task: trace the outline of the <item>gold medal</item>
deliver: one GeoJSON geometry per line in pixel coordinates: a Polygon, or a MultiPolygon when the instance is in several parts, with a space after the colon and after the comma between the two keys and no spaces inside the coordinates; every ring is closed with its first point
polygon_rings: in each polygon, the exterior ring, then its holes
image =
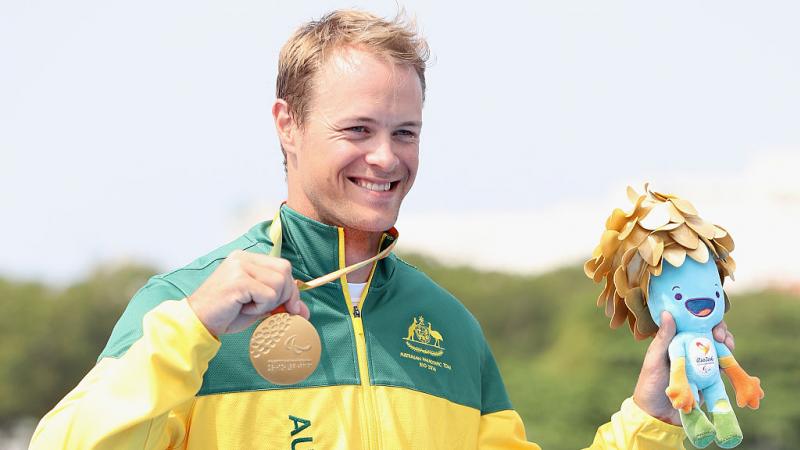
{"type": "MultiPolygon", "coordinates": [[[[319,363],[321,352],[321,343],[318,333],[312,324],[301,316],[288,314],[283,304],[271,312],[272,315],[259,324],[252,335],[249,347],[250,359],[257,372],[264,378],[274,384],[281,385],[296,384],[308,378],[315,370],[319,363]]],[[[295,280],[299,290],[304,291],[318,287],[337,279],[368,264],[388,256],[396,244],[399,235],[393,227],[390,232],[394,238],[393,242],[378,254],[371,258],[307,282],[295,280]]],[[[270,256],[280,257],[282,242],[282,232],[279,209],[270,228],[270,235],[273,245],[270,256]]]]}
{"type": "Polygon", "coordinates": [[[301,316],[281,312],[273,315],[261,322],[254,332],[250,342],[250,359],[257,372],[265,379],[275,384],[282,385],[294,384],[304,380],[313,373],[319,362],[321,350],[321,344],[319,336],[313,325],[301,316]]]}

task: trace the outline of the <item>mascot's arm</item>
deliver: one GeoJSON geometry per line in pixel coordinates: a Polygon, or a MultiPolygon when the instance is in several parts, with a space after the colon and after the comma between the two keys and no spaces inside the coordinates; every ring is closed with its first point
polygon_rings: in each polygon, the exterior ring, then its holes
{"type": "Polygon", "coordinates": [[[735,359],[728,348],[723,344],[715,342],[720,359],[720,366],[730,379],[736,393],[737,406],[742,407],[748,406],[753,409],[758,409],[760,401],[764,396],[764,392],[760,385],[760,378],[748,375],[741,367],[735,359]]]}
{"type": "Polygon", "coordinates": [[[670,382],[665,392],[670,399],[674,408],[679,409],[686,413],[690,413],[695,404],[694,396],[689,385],[686,370],[686,366],[685,349],[683,344],[683,340],[680,336],[676,336],[670,344],[669,349],[669,355],[671,363],[670,368],[670,382]]]}

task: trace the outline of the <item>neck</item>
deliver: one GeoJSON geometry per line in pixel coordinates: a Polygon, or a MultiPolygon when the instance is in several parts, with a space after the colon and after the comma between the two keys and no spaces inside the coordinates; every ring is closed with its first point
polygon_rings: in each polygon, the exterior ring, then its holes
{"type": "MultiPolygon", "coordinates": [[[[369,232],[360,230],[344,228],[345,240],[345,264],[348,266],[368,259],[374,256],[378,253],[378,248],[382,234],[381,232],[369,232]]],[[[348,282],[362,283],[366,282],[374,264],[370,264],[347,275],[348,282]]]]}

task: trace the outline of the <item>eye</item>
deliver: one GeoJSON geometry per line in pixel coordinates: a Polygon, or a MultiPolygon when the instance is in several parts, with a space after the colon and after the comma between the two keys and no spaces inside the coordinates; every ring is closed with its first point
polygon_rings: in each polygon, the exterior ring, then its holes
{"type": "Polygon", "coordinates": [[[681,293],[676,293],[674,296],[675,300],[679,300],[678,301],[682,300],[683,297],[681,293]]]}
{"type": "Polygon", "coordinates": [[[720,298],[720,294],[719,291],[716,291],[715,293],[717,298],[720,298]]]}
{"type": "Polygon", "coordinates": [[[355,127],[350,127],[345,130],[348,131],[349,131],[357,133],[365,133],[367,130],[368,129],[364,126],[353,126],[355,127]]]}
{"type": "Polygon", "coordinates": [[[417,134],[414,132],[410,130],[401,129],[394,132],[394,135],[406,141],[415,141],[417,138],[417,134]]]}

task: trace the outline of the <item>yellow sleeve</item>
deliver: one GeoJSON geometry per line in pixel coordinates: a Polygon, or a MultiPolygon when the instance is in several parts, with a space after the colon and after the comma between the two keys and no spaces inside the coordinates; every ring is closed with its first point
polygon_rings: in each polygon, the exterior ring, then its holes
{"type": "Polygon", "coordinates": [[[478,438],[478,449],[483,450],[517,449],[532,450],[542,450],[539,446],[533,443],[527,441],[525,429],[522,421],[518,413],[513,410],[504,410],[487,414],[481,416],[478,438]]]}
{"type": "Polygon", "coordinates": [[[142,337],[134,343],[121,358],[103,358],[71,392],[40,420],[32,439],[29,449],[163,449],[181,445],[186,433],[186,417],[202,384],[203,375],[220,346],[220,342],[208,332],[185,300],[165,301],[143,316],[142,337]]]}
{"type": "Polygon", "coordinates": [[[623,403],[619,412],[612,415],[611,421],[601,426],[598,430],[592,445],[588,448],[592,450],[683,450],[685,434],[682,427],[669,424],[648,415],[635,404],[632,399],[628,398],[623,403]]]}

